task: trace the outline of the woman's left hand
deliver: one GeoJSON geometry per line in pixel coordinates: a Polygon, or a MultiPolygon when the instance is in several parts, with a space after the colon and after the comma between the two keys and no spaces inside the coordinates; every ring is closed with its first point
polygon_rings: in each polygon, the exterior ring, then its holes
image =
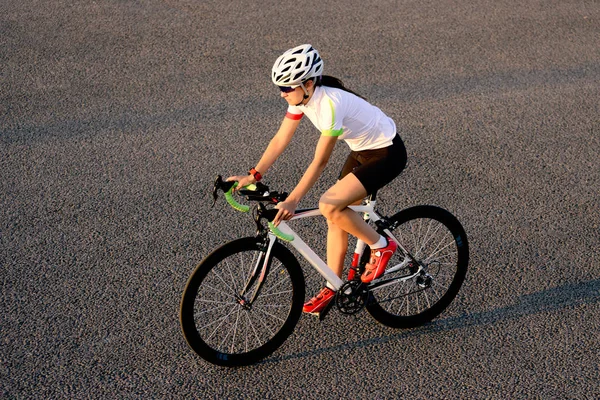
{"type": "Polygon", "coordinates": [[[226,181],[233,181],[238,182],[238,186],[233,188],[231,192],[234,192],[256,182],[255,178],[251,175],[240,175],[238,176],[231,176],[226,179],[226,181]]]}
{"type": "Polygon", "coordinates": [[[288,200],[278,203],[275,208],[279,210],[276,216],[273,221],[274,225],[277,226],[283,220],[288,220],[293,217],[298,204],[298,202],[293,200],[288,200]]]}

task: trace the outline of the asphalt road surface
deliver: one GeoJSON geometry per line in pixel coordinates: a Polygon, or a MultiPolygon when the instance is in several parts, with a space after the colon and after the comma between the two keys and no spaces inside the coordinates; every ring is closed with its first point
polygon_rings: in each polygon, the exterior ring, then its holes
{"type": "MultiPolygon", "coordinates": [[[[600,398],[600,116],[600,3],[594,0],[500,1],[317,1],[311,2],[158,0],[136,1],[3,0],[0,4],[0,268],[2,290],[0,314],[0,398],[444,398],[600,398]],[[408,169],[379,196],[384,215],[414,204],[437,204],[456,214],[468,232],[471,248],[470,271],[459,296],[441,316],[424,327],[398,331],[381,326],[366,313],[349,318],[334,310],[323,323],[303,315],[293,335],[277,352],[258,365],[236,369],[218,368],[197,357],[183,340],[178,321],[179,300],[192,268],[215,247],[233,238],[254,233],[251,220],[220,202],[213,208],[207,192],[213,176],[244,173],[255,164],[285,114],[285,105],[269,76],[271,65],[281,52],[300,43],[313,43],[325,60],[325,73],[339,77],[394,119],[409,151],[408,169]]],[[[305,120],[288,150],[265,178],[272,188],[291,190],[309,163],[319,133],[305,120]]],[[[335,179],[348,149],[340,142],[324,175],[301,205],[310,207],[335,179]]],[[[323,221],[300,229],[307,242],[324,251],[323,221]]],[[[318,290],[323,281],[303,262],[309,296],[318,290]]]]}

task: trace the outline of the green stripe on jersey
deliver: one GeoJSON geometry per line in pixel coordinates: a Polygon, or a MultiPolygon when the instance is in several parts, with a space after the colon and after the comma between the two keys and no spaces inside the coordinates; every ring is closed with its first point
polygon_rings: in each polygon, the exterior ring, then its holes
{"type": "MultiPolygon", "coordinates": [[[[343,133],[343,129],[337,129],[339,130],[332,129],[328,129],[330,130],[323,130],[322,133],[323,136],[335,136],[333,137],[341,136],[343,133]]],[[[329,103],[331,110],[332,116],[332,120],[331,127],[335,126],[335,110],[334,105],[331,99],[329,99],[329,103]]]]}
{"type": "Polygon", "coordinates": [[[330,136],[334,137],[341,136],[343,133],[343,129],[338,129],[340,130],[326,130],[322,131],[322,136],[330,136]]]}

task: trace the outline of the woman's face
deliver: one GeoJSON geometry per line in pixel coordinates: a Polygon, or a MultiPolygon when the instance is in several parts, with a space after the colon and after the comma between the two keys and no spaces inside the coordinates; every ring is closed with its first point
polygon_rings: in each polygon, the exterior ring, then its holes
{"type": "Polygon", "coordinates": [[[282,97],[291,105],[296,105],[303,101],[304,93],[304,92],[300,86],[294,89],[290,92],[281,92],[281,97],[282,97]]]}
{"type": "Polygon", "coordinates": [[[304,101],[304,103],[306,104],[312,95],[314,89],[313,82],[310,80],[306,82],[305,81],[304,85],[307,90],[309,94],[309,99],[308,97],[305,102],[304,100],[305,93],[300,85],[289,92],[281,92],[281,96],[291,105],[297,105],[304,101]]]}

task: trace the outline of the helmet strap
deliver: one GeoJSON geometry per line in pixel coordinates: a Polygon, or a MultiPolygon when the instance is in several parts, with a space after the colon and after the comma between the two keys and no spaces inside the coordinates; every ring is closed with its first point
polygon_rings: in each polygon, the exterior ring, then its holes
{"type": "MultiPolygon", "coordinates": [[[[301,82],[300,85],[304,93],[303,100],[295,106],[297,106],[302,105],[304,101],[310,97],[310,95],[307,89],[304,85],[304,82],[301,82]]],[[[314,80],[313,83],[314,85],[314,80]]]]}
{"type": "Polygon", "coordinates": [[[304,85],[303,81],[300,85],[302,89],[304,92],[304,99],[306,99],[310,96],[309,95],[308,91],[304,85]]]}

